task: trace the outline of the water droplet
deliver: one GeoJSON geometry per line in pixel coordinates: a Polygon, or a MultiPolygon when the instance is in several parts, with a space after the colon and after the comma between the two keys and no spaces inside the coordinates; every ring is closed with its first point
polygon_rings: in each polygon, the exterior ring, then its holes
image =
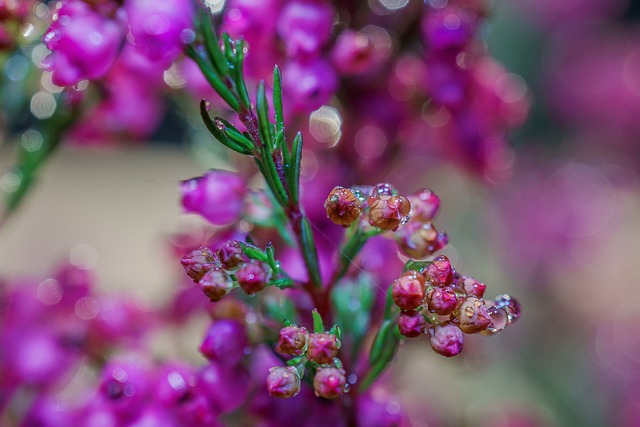
{"type": "Polygon", "coordinates": [[[189,29],[183,29],[180,34],[180,38],[181,42],[185,44],[189,44],[193,42],[195,39],[195,33],[193,30],[189,29]]]}
{"type": "Polygon", "coordinates": [[[350,374],[348,377],[348,383],[353,385],[354,384],[357,382],[358,378],[359,377],[355,374],[350,374]]]}
{"type": "Polygon", "coordinates": [[[520,318],[521,314],[521,306],[519,302],[514,298],[507,294],[503,294],[496,297],[495,302],[495,306],[503,308],[506,310],[509,316],[509,323],[516,322],[520,318]]]}
{"type": "Polygon", "coordinates": [[[347,383],[346,383],[343,389],[343,393],[347,394],[348,393],[350,392],[350,385],[347,383]]]}
{"type": "Polygon", "coordinates": [[[510,323],[510,317],[508,312],[504,308],[496,306],[492,306],[487,309],[487,313],[488,313],[492,320],[490,324],[485,331],[481,334],[490,336],[495,335],[503,331],[510,323]]]}
{"type": "Polygon", "coordinates": [[[400,224],[404,225],[405,224],[409,222],[410,218],[411,217],[407,215],[407,216],[404,217],[400,219],[400,224]]]}

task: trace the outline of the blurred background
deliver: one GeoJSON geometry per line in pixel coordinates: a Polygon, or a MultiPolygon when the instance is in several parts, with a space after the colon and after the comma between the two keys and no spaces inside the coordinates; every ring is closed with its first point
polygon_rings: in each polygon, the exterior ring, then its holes
{"type": "MultiPolygon", "coordinates": [[[[481,31],[490,53],[507,70],[518,89],[527,93],[528,120],[509,134],[509,151],[498,176],[475,170],[455,156],[442,155],[436,140],[409,177],[401,158],[384,167],[386,179],[410,190],[424,186],[432,189],[443,199],[440,227],[448,232],[452,243],[445,252],[459,268],[488,284],[491,294],[509,293],[520,298],[525,314],[516,326],[491,339],[468,339],[464,357],[452,360],[436,357],[421,340],[404,344],[394,368],[396,389],[407,401],[416,403],[413,420],[415,426],[640,426],[640,179],[640,0],[516,0],[495,2],[481,31]]],[[[186,84],[165,73],[171,91],[163,97],[165,108],[146,143],[65,144],[38,170],[38,179],[16,211],[0,228],[0,276],[44,278],[63,260],[94,269],[103,292],[135,294],[151,311],[169,298],[181,278],[180,267],[171,255],[171,241],[183,231],[204,229],[203,220],[182,214],[178,201],[177,183],[214,167],[231,168],[232,159],[208,142],[195,113],[196,99],[179,90],[186,84]]],[[[0,147],[1,190],[11,191],[17,148],[34,142],[27,111],[46,107],[20,102],[30,88],[21,84],[22,60],[15,55],[5,59],[2,92],[4,134],[0,147]]],[[[343,145],[355,143],[357,132],[346,129],[337,144],[318,141],[318,156],[306,177],[309,182],[334,165],[327,159],[343,145]]],[[[384,146],[360,171],[373,170],[386,154],[384,146]]],[[[380,5],[403,9],[422,2],[379,1],[380,5]]],[[[198,361],[195,347],[201,330],[194,332],[192,349],[177,352],[198,361]]],[[[423,133],[425,141],[438,137],[435,133],[423,133]]]]}

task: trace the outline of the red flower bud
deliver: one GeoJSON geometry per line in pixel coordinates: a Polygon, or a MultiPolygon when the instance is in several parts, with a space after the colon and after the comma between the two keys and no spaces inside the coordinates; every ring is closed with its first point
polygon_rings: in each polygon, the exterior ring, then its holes
{"type": "Polygon", "coordinates": [[[281,329],[280,331],[278,343],[276,349],[280,354],[297,356],[302,354],[305,352],[309,335],[307,331],[304,327],[300,327],[293,325],[281,329]]]}
{"type": "Polygon", "coordinates": [[[308,359],[319,364],[328,364],[332,362],[337,353],[340,346],[340,342],[335,335],[328,333],[314,333],[309,336],[307,354],[308,359]]]}
{"type": "Polygon", "coordinates": [[[230,277],[222,268],[216,267],[210,270],[202,277],[198,283],[198,285],[207,297],[213,302],[219,301],[233,289],[233,283],[230,277]]]}
{"type": "Polygon", "coordinates": [[[413,310],[422,305],[425,297],[425,284],[422,276],[415,271],[412,270],[405,273],[394,281],[392,285],[392,297],[396,305],[403,310],[413,310]]]}
{"type": "Polygon", "coordinates": [[[218,257],[223,268],[227,270],[232,270],[238,267],[247,262],[247,258],[242,249],[240,242],[236,241],[229,241],[217,250],[216,254],[218,257]]]}
{"type": "Polygon", "coordinates": [[[434,328],[430,330],[431,334],[430,340],[432,349],[439,354],[446,357],[451,357],[457,355],[462,351],[464,338],[461,330],[456,326],[452,324],[441,325],[443,326],[438,325],[434,328]]]}
{"type": "Polygon", "coordinates": [[[326,399],[334,399],[341,395],[344,391],[346,380],[344,370],[332,367],[324,367],[317,370],[313,380],[313,384],[316,396],[325,398],[326,399]]]}
{"type": "Polygon", "coordinates": [[[407,198],[403,196],[385,196],[387,195],[376,198],[372,196],[369,199],[369,223],[373,226],[385,230],[391,230],[395,231],[405,219],[410,212],[411,206],[407,198]]]}
{"type": "Polygon", "coordinates": [[[435,288],[430,291],[428,298],[428,307],[430,311],[439,315],[447,315],[453,312],[456,308],[458,304],[458,301],[454,292],[449,289],[435,288]]]}
{"type": "Polygon", "coordinates": [[[424,333],[427,322],[421,313],[414,311],[403,311],[400,315],[398,319],[398,328],[400,333],[405,336],[412,338],[417,337],[423,333],[424,333]]]}
{"type": "Polygon", "coordinates": [[[449,259],[446,256],[442,255],[435,258],[431,264],[427,268],[425,275],[427,281],[433,286],[439,286],[443,287],[451,284],[453,280],[453,274],[454,272],[449,259]]]}
{"type": "Polygon", "coordinates": [[[251,262],[247,263],[237,270],[235,273],[239,285],[248,295],[252,295],[264,289],[270,279],[271,273],[269,267],[260,261],[252,260],[251,262]]]}
{"type": "Polygon", "coordinates": [[[363,209],[363,205],[362,202],[352,190],[338,186],[333,189],[326,200],[324,205],[329,219],[336,224],[345,227],[347,227],[353,223],[360,215],[363,209]]]}
{"type": "Polygon", "coordinates": [[[458,313],[459,328],[464,332],[470,334],[480,332],[488,327],[492,320],[490,316],[487,312],[484,300],[473,297],[468,297],[461,306],[458,313]]]}
{"type": "Polygon", "coordinates": [[[196,283],[202,278],[207,271],[216,266],[216,260],[212,251],[206,247],[200,247],[186,255],[182,258],[181,262],[188,276],[196,283]]]}
{"type": "Polygon", "coordinates": [[[270,395],[274,397],[283,398],[289,398],[297,395],[300,390],[300,377],[296,368],[291,366],[280,366],[276,367],[272,367],[269,372],[267,379],[267,388],[270,395]]]}
{"type": "Polygon", "coordinates": [[[440,198],[435,193],[428,189],[421,189],[408,196],[408,198],[411,204],[411,213],[410,211],[411,221],[422,222],[431,222],[437,214],[440,206],[440,198]]]}
{"type": "Polygon", "coordinates": [[[404,227],[398,234],[396,240],[401,250],[407,255],[412,258],[423,258],[431,255],[446,246],[448,239],[445,233],[437,230],[431,223],[411,222],[404,227]]]}
{"type": "Polygon", "coordinates": [[[468,296],[473,296],[479,298],[483,297],[486,289],[486,285],[477,281],[473,278],[464,276],[463,279],[463,285],[465,291],[468,296]]]}

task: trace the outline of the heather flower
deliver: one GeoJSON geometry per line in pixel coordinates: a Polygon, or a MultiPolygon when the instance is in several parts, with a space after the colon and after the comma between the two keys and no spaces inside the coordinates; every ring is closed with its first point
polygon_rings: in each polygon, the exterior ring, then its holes
{"type": "Polygon", "coordinates": [[[186,211],[199,214],[213,224],[218,225],[224,225],[236,221],[241,214],[246,188],[244,181],[235,173],[219,170],[211,170],[203,176],[186,181],[181,184],[182,204],[186,211]]]}
{"type": "Polygon", "coordinates": [[[432,349],[439,354],[446,357],[451,357],[457,355],[462,351],[464,338],[461,329],[452,324],[447,324],[445,325],[437,325],[430,330],[431,334],[430,340],[432,349]]]}
{"type": "Polygon", "coordinates": [[[142,361],[130,358],[125,360],[112,361],[103,368],[99,390],[104,401],[111,410],[121,419],[132,419],[139,415],[145,400],[152,387],[153,380],[152,373],[147,365],[142,361]]]}
{"type": "Polygon", "coordinates": [[[198,386],[199,392],[205,395],[207,399],[209,408],[219,414],[224,414],[235,411],[245,403],[249,392],[250,384],[249,374],[242,365],[235,366],[225,365],[219,363],[211,362],[199,372],[198,379],[198,386]]]}
{"type": "Polygon", "coordinates": [[[425,285],[423,277],[415,271],[408,271],[398,278],[392,283],[392,297],[396,305],[402,310],[413,310],[421,306],[425,297],[425,285]]]}
{"type": "Polygon", "coordinates": [[[215,252],[219,260],[222,267],[227,270],[233,270],[237,268],[243,264],[247,262],[247,258],[243,250],[240,242],[236,241],[228,241],[215,252]]]}
{"type": "Polygon", "coordinates": [[[313,385],[316,396],[325,398],[326,399],[334,399],[341,395],[344,391],[346,380],[344,370],[333,367],[322,367],[317,369],[313,381],[313,385]]]}
{"type": "Polygon", "coordinates": [[[192,0],[166,0],[162,1],[150,0],[127,0],[126,7],[130,29],[136,45],[150,58],[159,62],[160,67],[168,68],[172,61],[181,53],[183,45],[190,42],[191,38],[195,36],[192,29],[192,24],[195,14],[192,0]]]}
{"type": "Polygon", "coordinates": [[[270,268],[264,263],[254,260],[252,260],[238,269],[235,273],[238,283],[245,293],[249,295],[253,295],[258,292],[264,289],[270,280],[271,274],[270,268]]]}
{"type": "Polygon", "coordinates": [[[363,208],[362,202],[352,190],[338,186],[333,189],[326,200],[324,205],[329,219],[336,224],[345,227],[347,227],[357,220],[362,212],[363,208]]]}
{"type": "Polygon", "coordinates": [[[425,332],[425,328],[427,323],[423,315],[419,312],[411,310],[412,311],[404,311],[399,315],[398,320],[398,326],[399,332],[403,335],[407,337],[413,338],[418,336],[425,332]]]}
{"type": "Polygon", "coordinates": [[[52,53],[46,58],[44,63],[52,73],[52,82],[60,86],[69,86],[74,85],[85,79],[97,79],[102,77],[107,73],[117,57],[121,43],[124,37],[124,25],[117,19],[112,19],[102,16],[86,3],[80,0],[68,0],[56,11],[53,22],[44,36],[44,43],[52,53]]]}
{"type": "Polygon", "coordinates": [[[234,284],[230,277],[222,268],[214,267],[205,273],[203,277],[198,281],[198,285],[205,295],[213,302],[219,301],[223,298],[234,288],[234,284]]]}
{"type": "Polygon", "coordinates": [[[428,310],[439,315],[447,315],[453,312],[456,308],[458,304],[458,300],[455,294],[452,290],[445,288],[433,288],[429,293],[427,300],[428,302],[428,310]]]}
{"type": "Polygon", "coordinates": [[[411,205],[410,217],[411,221],[424,222],[429,222],[433,220],[439,211],[440,205],[440,198],[432,191],[428,189],[421,189],[408,196],[407,197],[411,205]]]}
{"type": "Polygon", "coordinates": [[[307,354],[309,360],[319,364],[330,364],[337,355],[338,350],[340,346],[340,342],[335,335],[328,333],[314,333],[309,336],[307,354]]]}
{"type": "Polygon", "coordinates": [[[402,252],[412,258],[423,258],[431,255],[446,246],[448,238],[444,232],[438,231],[432,223],[410,222],[397,233],[396,240],[402,252]]]}
{"type": "Polygon", "coordinates": [[[283,367],[285,366],[272,367],[267,378],[267,388],[270,395],[274,397],[283,398],[289,398],[298,394],[300,390],[300,377],[296,368],[291,366],[283,367]]]}
{"type": "Polygon", "coordinates": [[[341,74],[350,76],[363,74],[371,70],[375,63],[375,53],[373,44],[366,34],[348,29],[342,32],[335,43],[331,53],[331,60],[334,67],[341,74]]]}
{"type": "Polygon", "coordinates": [[[375,197],[371,196],[369,199],[369,223],[373,226],[385,230],[396,230],[402,222],[407,220],[411,207],[410,203],[406,197],[402,196],[383,196],[375,197]]]}
{"type": "Polygon", "coordinates": [[[433,286],[447,286],[451,284],[453,280],[454,271],[447,256],[442,255],[435,258],[431,264],[427,268],[425,274],[426,280],[433,286]]]}
{"type": "Polygon", "coordinates": [[[292,107],[297,112],[312,112],[328,102],[334,93],[338,85],[337,78],[333,69],[327,61],[320,58],[302,62],[296,61],[290,62],[283,68],[284,85],[287,96],[292,107]]]}
{"type": "Polygon", "coordinates": [[[334,10],[329,4],[321,2],[314,2],[293,0],[293,1],[287,2],[279,17],[277,28],[278,32],[286,47],[287,55],[291,57],[308,56],[317,55],[322,47],[327,43],[330,38],[334,15],[334,10]]]}
{"type": "Polygon", "coordinates": [[[463,276],[463,282],[464,290],[468,296],[473,296],[479,298],[483,297],[486,289],[486,285],[482,283],[478,282],[478,281],[471,277],[463,276]]]}
{"type": "Polygon", "coordinates": [[[189,277],[196,283],[200,281],[206,272],[217,266],[216,265],[217,261],[212,251],[208,248],[203,246],[190,252],[181,259],[181,263],[189,277]]]}
{"type": "Polygon", "coordinates": [[[468,297],[459,309],[458,320],[459,328],[466,333],[477,333],[487,328],[491,322],[491,318],[487,312],[485,304],[483,300],[473,297],[468,297]]]}
{"type": "Polygon", "coordinates": [[[304,327],[300,327],[293,325],[280,329],[278,344],[277,344],[276,350],[283,355],[292,355],[297,356],[303,354],[306,350],[309,335],[307,331],[304,327]]]}
{"type": "Polygon", "coordinates": [[[423,37],[428,47],[435,50],[461,49],[465,46],[473,34],[476,15],[467,10],[467,12],[455,6],[451,6],[440,9],[431,9],[423,15],[421,24],[423,37]]]}
{"type": "Polygon", "coordinates": [[[204,339],[200,346],[200,352],[208,359],[227,366],[234,366],[240,363],[244,355],[244,351],[248,344],[247,334],[245,328],[238,322],[231,320],[218,320],[211,325],[207,331],[204,339]]]}
{"type": "Polygon", "coordinates": [[[158,402],[164,405],[175,405],[188,399],[194,392],[195,387],[197,383],[197,377],[195,372],[188,365],[181,363],[170,363],[163,366],[160,370],[154,390],[158,402]]]}

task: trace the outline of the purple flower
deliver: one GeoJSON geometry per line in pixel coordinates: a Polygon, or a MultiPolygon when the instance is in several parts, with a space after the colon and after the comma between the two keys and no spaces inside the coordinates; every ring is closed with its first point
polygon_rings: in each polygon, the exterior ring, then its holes
{"type": "Polygon", "coordinates": [[[431,338],[430,340],[432,349],[437,353],[446,357],[451,357],[457,355],[462,351],[464,338],[461,330],[457,326],[450,324],[441,326],[437,325],[431,331],[431,338]]]}
{"type": "Polygon", "coordinates": [[[326,399],[334,399],[343,394],[346,381],[344,370],[332,367],[318,368],[313,380],[313,385],[316,396],[325,398],[326,399]]]}
{"type": "Polygon", "coordinates": [[[308,359],[319,364],[328,364],[332,362],[337,353],[340,346],[340,342],[335,335],[328,333],[314,333],[309,336],[307,355],[308,359]]]}
{"type": "Polygon", "coordinates": [[[293,325],[280,329],[278,343],[276,349],[280,354],[297,356],[303,354],[306,349],[309,336],[308,332],[304,327],[300,327],[293,325]]]}
{"type": "Polygon", "coordinates": [[[198,283],[198,285],[205,295],[213,302],[219,301],[223,298],[233,289],[234,285],[229,275],[221,268],[217,267],[208,271],[201,279],[198,283]]]}
{"type": "Polygon", "coordinates": [[[289,102],[295,111],[300,113],[313,111],[317,109],[328,102],[337,88],[338,84],[337,78],[334,71],[328,62],[323,59],[319,58],[304,62],[294,61],[287,64],[283,70],[284,86],[289,102]]]}
{"type": "Polygon", "coordinates": [[[410,213],[411,221],[426,222],[432,221],[438,213],[440,205],[440,198],[432,191],[428,189],[418,190],[408,197],[411,204],[411,211],[410,213]]]}
{"type": "Polygon", "coordinates": [[[199,389],[207,398],[213,408],[219,413],[223,414],[237,410],[246,401],[249,390],[249,373],[241,366],[228,366],[213,362],[200,371],[199,376],[199,389]]]}
{"type": "Polygon", "coordinates": [[[48,69],[52,71],[52,81],[59,86],[67,86],[74,85],[84,79],[96,79],[102,77],[107,73],[117,57],[124,34],[123,25],[115,19],[110,19],[102,16],[84,2],[79,0],[66,0],[54,15],[54,21],[44,36],[44,43],[52,52],[45,60],[48,69]]]}
{"type": "Polygon", "coordinates": [[[239,285],[247,295],[252,295],[264,289],[270,280],[271,274],[270,268],[264,263],[254,260],[252,260],[244,265],[235,272],[239,285]]]}
{"type": "Polygon", "coordinates": [[[228,241],[216,251],[218,257],[223,268],[227,270],[234,270],[243,264],[247,262],[247,258],[239,241],[228,241]]]}
{"type": "Polygon", "coordinates": [[[453,280],[453,275],[454,271],[447,256],[442,255],[435,258],[431,264],[427,268],[425,275],[428,282],[433,286],[447,286],[451,284],[453,280]]]}
{"type": "Polygon", "coordinates": [[[283,398],[289,398],[298,394],[300,390],[300,377],[296,368],[291,366],[286,367],[282,366],[272,367],[267,378],[267,388],[270,395],[274,397],[283,398]]]}
{"type": "Polygon", "coordinates": [[[189,277],[196,283],[201,280],[205,273],[216,266],[216,258],[212,251],[208,248],[203,246],[190,252],[182,258],[181,263],[189,277]]]}
{"type": "Polygon", "coordinates": [[[422,32],[425,42],[429,48],[436,50],[461,49],[467,44],[474,32],[477,15],[470,10],[463,10],[457,7],[451,6],[439,10],[435,9],[430,9],[423,15],[422,24],[422,32]]]}
{"type": "Polygon", "coordinates": [[[425,285],[423,277],[415,271],[412,270],[405,273],[394,281],[392,285],[392,297],[396,305],[403,310],[413,310],[417,308],[422,304],[425,297],[425,285]]]}
{"type": "Polygon", "coordinates": [[[286,47],[288,57],[316,56],[322,47],[327,43],[330,38],[334,15],[334,9],[328,4],[323,2],[301,1],[294,0],[287,3],[280,15],[277,26],[278,32],[286,47]]]}
{"type": "Polygon", "coordinates": [[[180,187],[182,195],[182,205],[187,212],[198,213],[214,225],[223,225],[231,223],[237,220],[242,212],[244,196],[247,190],[245,183],[239,175],[231,172],[219,170],[211,170],[203,176],[183,182],[180,187]]]}
{"type": "Polygon", "coordinates": [[[239,364],[244,356],[244,350],[248,345],[248,341],[246,331],[243,325],[233,320],[219,320],[210,326],[200,347],[200,352],[210,360],[228,366],[234,366],[239,364]]]}
{"type": "Polygon", "coordinates": [[[344,75],[356,75],[363,74],[371,70],[376,63],[374,45],[366,34],[357,32],[349,29],[344,31],[336,41],[331,53],[331,60],[334,67],[338,72],[344,75]]]}
{"type": "Polygon", "coordinates": [[[132,356],[123,360],[115,360],[110,362],[103,368],[101,382],[99,388],[101,397],[107,406],[121,419],[126,419],[130,420],[136,418],[140,413],[144,403],[152,388],[153,381],[152,372],[145,362],[132,356]]]}
{"type": "Polygon", "coordinates": [[[430,311],[439,315],[447,315],[453,312],[456,308],[458,304],[458,301],[454,292],[451,289],[435,288],[430,291],[428,298],[428,307],[430,311]]]}
{"type": "Polygon", "coordinates": [[[167,68],[180,53],[183,45],[190,42],[195,35],[192,29],[193,20],[195,15],[193,2],[189,0],[165,0],[161,1],[151,0],[127,0],[126,7],[131,33],[134,37],[135,43],[149,58],[160,62],[160,67],[167,68]]]}
{"type": "Polygon", "coordinates": [[[403,311],[400,315],[398,319],[398,328],[400,333],[405,336],[412,338],[420,336],[424,332],[426,324],[427,323],[424,317],[420,312],[412,311],[403,311]]]}
{"type": "Polygon", "coordinates": [[[477,281],[473,278],[464,276],[463,279],[463,284],[465,292],[469,296],[474,296],[481,299],[484,295],[486,289],[486,285],[477,281]]]}

